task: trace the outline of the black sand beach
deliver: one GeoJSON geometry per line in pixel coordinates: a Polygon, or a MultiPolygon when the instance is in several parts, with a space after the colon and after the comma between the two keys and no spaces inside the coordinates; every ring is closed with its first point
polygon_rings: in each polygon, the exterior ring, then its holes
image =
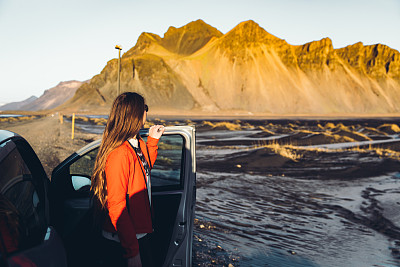
{"type": "MultiPolygon", "coordinates": [[[[195,266],[398,266],[400,262],[399,254],[400,244],[400,136],[397,119],[365,119],[318,120],[280,119],[270,120],[181,120],[151,119],[148,125],[159,123],[167,125],[194,124],[197,130],[197,197],[193,252],[195,266]]],[[[85,131],[77,129],[75,139],[71,141],[69,120],[60,125],[57,117],[48,116],[29,120],[0,123],[0,128],[12,130],[27,138],[44,164],[47,174],[64,158],[77,149],[99,137],[104,121],[81,118],[76,125],[85,125],[85,131]]]]}

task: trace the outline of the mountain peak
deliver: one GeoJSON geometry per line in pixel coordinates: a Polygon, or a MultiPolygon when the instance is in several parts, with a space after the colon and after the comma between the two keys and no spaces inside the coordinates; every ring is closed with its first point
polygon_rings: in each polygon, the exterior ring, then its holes
{"type": "Polygon", "coordinates": [[[81,86],[80,85],[84,82],[82,82],[75,80],[71,80],[69,81],[62,81],[57,84],[56,87],[64,86],[69,87],[75,87],[77,85],[81,86]]]}
{"type": "Polygon", "coordinates": [[[236,47],[240,49],[247,44],[253,43],[257,43],[261,44],[262,43],[271,45],[276,43],[280,44],[285,41],[269,33],[252,20],[248,20],[240,23],[223,37],[223,44],[232,48],[236,47]]]}
{"type": "Polygon", "coordinates": [[[259,25],[259,24],[252,20],[246,20],[248,21],[244,21],[238,24],[235,28],[247,28],[245,29],[254,28],[262,28],[259,25]]]}
{"type": "Polygon", "coordinates": [[[177,30],[184,29],[188,30],[189,29],[202,29],[212,27],[213,29],[213,27],[203,21],[204,20],[199,19],[198,20],[190,22],[187,24],[179,28],[173,27],[175,26],[170,26],[164,36],[164,38],[172,33],[177,30]]]}
{"type": "Polygon", "coordinates": [[[193,21],[179,28],[173,27],[175,26],[170,26],[167,31],[164,35],[164,39],[168,38],[169,36],[173,35],[177,32],[188,31],[195,32],[204,31],[214,31],[218,32],[218,35],[223,35],[217,29],[206,23],[203,20],[199,19],[195,21],[193,21]]]}
{"type": "Polygon", "coordinates": [[[153,43],[158,43],[161,41],[161,37],[156,34],[145,32],[143,32],[139,37],[135,46],[130,49],[125,53],[124,53],[123,57],[129,57],[137,53],[144,53],[148,47],[149,48],[153,43]]]}
{"type": "Polygon", "coordinates": [[[319,50],[324,50],[324,53],[328,53],[334,51],[332,41],[330,38],[327,37],[320,40],[314,41],[307,43],[302,46],[303,49],[301,50],[306,50],[307,52],[311,52],[319,50]]]}
{"type": "Polygon", "coordinates": [[[206,23],[203,20],[199,19],[188,24],[178,28],[171,26],[166,33],[165,33],[161,43],[163,46],[174,53],[188,55],[194,53],[208,43],[210,39],[214,37],[219,37],[223,35],[220,31],[206,23]]]}
{"type": "Polygon", "coordinates": [[[399,74],[400,72],[400,53],[396,50],[382,44],[367,45],[365,46],[360,42],[353,44],[337,50],[337,54],[344,59],[353,67],[362,72],[364,71],[370,75],[381,78],[387,75],[397,80],[400,80],[399,74]]]}

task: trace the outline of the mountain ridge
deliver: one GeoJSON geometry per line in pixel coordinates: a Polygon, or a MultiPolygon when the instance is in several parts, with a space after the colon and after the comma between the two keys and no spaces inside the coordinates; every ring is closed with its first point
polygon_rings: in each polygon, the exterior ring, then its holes
{"type": "MultiPolygon", "coordinates": [[[[364,46],[361,42],[335,50],[329,37],[299,45],[292,45],[268,32],[253,21],[242,22],[224,35],[200,19],[179,28],[170,27],[163,37],[150,33],[142,33],[136,44],[123,55],[121,65],[121,91],[137,91],[145,96],[149,104],[157,110],[197,111],[214,113],[220,111],[239,110],[251,112],[278,114],[298,113],[317,114],[340,113],[389,113],[400,112],[400,63],[400,55],[398,51],[382,44],[364,46]]],[[[61,107],[65,108],[89,110],[93,108],[108,109],[116,94],[118,60],[114,59],[109,61],[100,74],[93,77],[90,83],[79,88],[73,98],[61,107]]]]}
{"type": "Polygon", "coordinates": [[[14,110],[31,111],[48,110],[56,108],[67,101],[73,97],[76,91],[81,85],[89,82],[90,81],[79,82],[81,81],[72,80],[70,81],[61,81],[55,86],[51,88],[44,91],[40,97],[32,96],[25,100],[11,103],[1,106],[0,110],[14,110]]]}
{"type": "Polygon", "coordinates": [[[56,86],[46,90],[44,92],[41,96],[34,101],[23,106],[19,109],[30,111],[47,110],[55,108],[72,98],[76,91],[84,82],[73,80],[71,81],[63,81],[56,85],[56,86]]]}
{"type": "Polygon", "coordinates": [[[21,110],[21,107],[34,101],[39,98],[35,97],[37,96],[30,96],[30,97],[24,100],[20,101],[13,102],[7,103],[3,105],[0,106],[0,111],[18,110],[21,110]]]}

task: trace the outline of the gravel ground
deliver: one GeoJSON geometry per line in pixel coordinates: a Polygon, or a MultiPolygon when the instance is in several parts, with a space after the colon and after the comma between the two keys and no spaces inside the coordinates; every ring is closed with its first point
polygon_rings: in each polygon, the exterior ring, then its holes
{"type": "Polygon", "coordinates": [[[65,119],[61,125],[58,115],[38,117],[28,120],[20,120],[8,122],[4,121],[0,122],[0,129],[7,130],[17,133],[25,138],[30,144],[39,157],[48,176],[51,177],[51,173],[54,168],[66,158],[75,151],[89,143],[97,139],[101,138],[101,135],[84,133],[84,132],[75,127],[74,139],[71,138],[71,123],[65,121],[65,119]]]}

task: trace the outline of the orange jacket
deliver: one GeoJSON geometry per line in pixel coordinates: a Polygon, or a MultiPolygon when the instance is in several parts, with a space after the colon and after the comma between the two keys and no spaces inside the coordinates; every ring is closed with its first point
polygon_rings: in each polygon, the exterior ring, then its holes
{"type": "MultiPolygon", "coordinates": [[[[108,216],[103,227],[105,231],[112,232],[117,232],[122,246],[125,250],[125,257],[128,258],[135,256],[139,253],[139,245],[135,234],[142,233],[152,233],[151,209],[149,203],[147,187],[145,179],[143,175],[142,168],[144,169],[140,160],[127,140],[122,145],[112,151],[107,159],[105,170],[106,176],[108,200],[107,199],[108,216]],[[129,193],[129,212],[126,206],[126,194],[129,193]]],[[[139,141],[140,147],[147,161],[153,166],[157,156],[158,140],[149,136],[146,143],[140,139],[139,141]]]]}

